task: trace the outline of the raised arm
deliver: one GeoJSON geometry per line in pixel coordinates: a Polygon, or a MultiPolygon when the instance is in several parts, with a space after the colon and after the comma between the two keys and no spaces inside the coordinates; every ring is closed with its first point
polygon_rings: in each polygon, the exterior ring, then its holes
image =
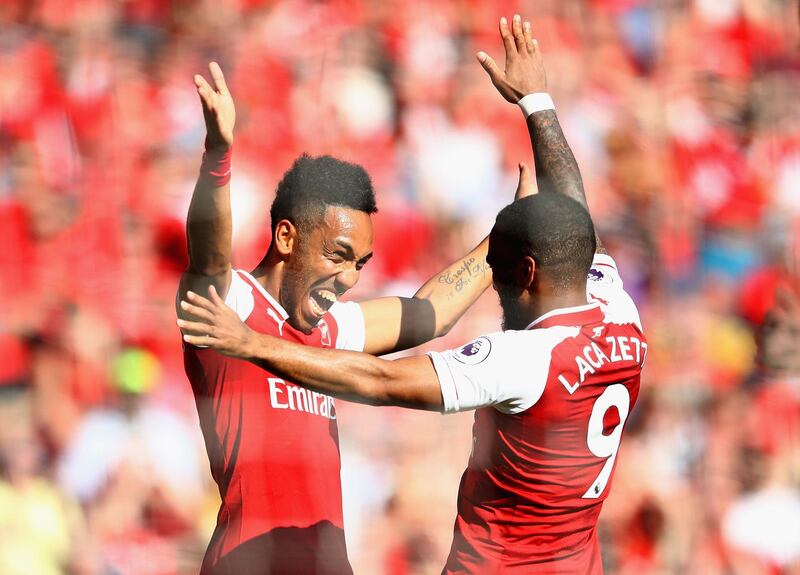
{"type": "MultiPolygon", "coordinates": [[[[446,334],[492,282],[492,273],[486,262],[488,237],[467,254],[446,267],[427,281],[412,298],[388,297],[360,302],[365,321],[366,337],[364,352],[378,355],[411,348],[446,334]]],[[[536,193],[536,188],[529,168],[521,162],[518,184],[515,195],[515,199],[536,193]]]]}
{"type": "Polygon", "coordinates": [[[230,198],[230,158],[235,120],[235,107],[219,65],[213,61],[209,66],[213,87],[201,75],[194,75],[194,81],[200,98],[207,131],[203,160],[188,212],[186,228],[189,260],[189,266],[182,276],[179,291],[182,296],[188,289],[205,290],[210,285],[214,285],[220,293],[226,294],[231,278],[231,246],[232,228],[230,198]]]}
{"type": "MultiPolygon", "coordinates": [[[[500,33],[505,49],[505,70],[501,71],[492,58],[484,52],[478,52],[477,58],[488,74],[492,82],[499,92],[508,102],[521,105],[525,114],[533,150],[537,184],[540,191],[562,193],[576,200],[589,210],[578,165],[562,131],[555,109],[548,105],[547,84],[544,66],[538,43],[532,36],[531,24],[527,21],[523,22],[519,15],[514,15],[510,29],[505,18],[500,19],[500,33]]],[[[598,252],[601,249],[598,237],[598,252]]]]}

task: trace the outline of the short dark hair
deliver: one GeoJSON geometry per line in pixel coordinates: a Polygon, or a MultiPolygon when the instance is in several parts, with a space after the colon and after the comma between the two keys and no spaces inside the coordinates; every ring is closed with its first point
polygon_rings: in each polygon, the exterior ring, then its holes
{"type": "Polygon", "coordinates": [[[596,250],[595,230],[589,213],[578,201],[559,193],[544,191],[515,201],[499,211],[491,236],[502,236],[512,248],[519,251],[512,255],[515,262],[525,255],[531,256],[541,271],[549,275],[558,287],[566,288],[585,281],[596,250]]]}
{"type": "Polygon", "coordinates": [[[283,219],[289,220],[300,229],[307,229],[316,224],[324,214],[328,206],[337,206],[350,208],[370,214],[377,212],[375,197],[370,177],[361,165],[340,160],[328,155],[315,157],[304,154],[297,158],[289,170],[285,174],[278,185],[275,197],[270,210],[273,233],[278,222],[283,219]]]}

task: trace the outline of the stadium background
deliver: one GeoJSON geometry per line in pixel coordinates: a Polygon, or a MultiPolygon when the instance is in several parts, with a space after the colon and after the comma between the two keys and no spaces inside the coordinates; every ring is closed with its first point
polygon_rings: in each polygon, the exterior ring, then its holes
{"type": "MultiPolygon", "coordinates": [[[[375,255],[351,297],[412,293],[424,279],[481,238],[514,190],[517,161],[531,159],[520,111],[501,100],[474,59],[477,48],[501,58],[496,19],[519,12],[533,21],[562,123],[581,166],[595,220],[641,310],[651,347],[640,403],[631,417],[600,531],[608,574],[800,574],[800,137],[797,107],[800,85],[796,4],[779,0],[594,0],[383,2],[364,0],[310,1],[6,0],[0,4],[0,566],[1,574],[195,574],[214,520],[217,502],[181,357],[172,301],[185,259],[183,222],[199,163],[204,130],[192,76],[216,58],[226,72],[238,111],[233,180],[236,266],[250,269],[259,260],[268,240],[268,209],[276,183],[298,152],[334,154],[363,164],[372,175],[378,196],[375,255]]],[[[457,485],[469,452],[472,414],[451,417],[338,403],[350,557],[357,573],[438,574],[450,541],[457,485]]],[[[497,299],[490,292],[447,337],[430,345],[440,350],[499,327],[497,299]]]]}

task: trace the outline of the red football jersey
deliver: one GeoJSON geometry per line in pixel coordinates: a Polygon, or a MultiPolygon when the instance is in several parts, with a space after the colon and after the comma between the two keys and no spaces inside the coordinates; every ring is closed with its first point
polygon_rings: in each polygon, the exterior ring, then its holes
{"type": "MultiPolygon", "coordinates": [[[[215,529],[203,565],[203,573],[243,573],[274,574],[285,573],[332,574],[352,573],[347,559],[343,527],[339,445],[335,403],[332,397],[298,387],[244,360],[225,357],[214,350],[184,344],[185,369],[192,386],[212,472],[222,499],[215,529]]],[[[308,336],[289,326],[284,308],[253,278],[244,271],[234,271],[226,301],[247,325],[256,331],[307,345],[363,350],[364,322],[358,304],[336,304],[308,336]]]]}
{"type": "Polygon", "coordinates": [[[551,311],[520,331],[507,331],[479,338],[459,349],[430,354],[440,381],[446,412],[477,408],[473,430],[473,451],[460,485],[454,539],[444,572],[488,575],[518,573],[557,574],[600,574],[602,569],[596,530],[599,513],[609,490],[625,422],[636,401],[647,345],[634,303],[624,291],[613,259],[597,254],[588,278],[588,305],[551,311]]]}

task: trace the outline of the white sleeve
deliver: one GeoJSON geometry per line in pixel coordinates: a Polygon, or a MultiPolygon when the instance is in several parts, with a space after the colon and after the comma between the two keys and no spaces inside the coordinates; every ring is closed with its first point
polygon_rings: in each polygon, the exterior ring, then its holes
{"type": "Polygon", "coordinates": [[[231,276],[231,283],[225,298],[225,303],[236,312],[239,317],[243,322],[248,319],[254,308],[254,304],[253,287],[242,278],[236,270],[233,270],[231,276]]]}
{"type": "Polygon", "coordinates": [[[480,337],[460,348],[446,351],[429,353],[440,384],[443,401],[443,413],[451,413],[491,406],[504,413],[521,413],[536,403],[544,391],[548,376],[553,348],[567,338],[576,336],[579,332],[579,327],[555,327],[550,329],[502,332],[480,337]]]}
{"type": "Polygon", "coordinates": [[[335,320],[338,326],[337,339],[335,343],[335,348],[338,349],[356,351],[363,351],[365,344],[365,338],[366,334],[364,317],[360,305],[354,302],[341,303],[337,302],[330,308],[329,312],[335,320]]]}
{"type": "Polygon", "coordinates": [[[593,262],[588,276],[587,287],[587,296],[592,301],[599,301],[605,314],[607,322],[621,324],[632,323],[642,330],[641,320],[635,304],[632,299],[623,288],[623,283],[618,271],[617,265],[613,258],[606,254],[595,254],[593,262]]]}

